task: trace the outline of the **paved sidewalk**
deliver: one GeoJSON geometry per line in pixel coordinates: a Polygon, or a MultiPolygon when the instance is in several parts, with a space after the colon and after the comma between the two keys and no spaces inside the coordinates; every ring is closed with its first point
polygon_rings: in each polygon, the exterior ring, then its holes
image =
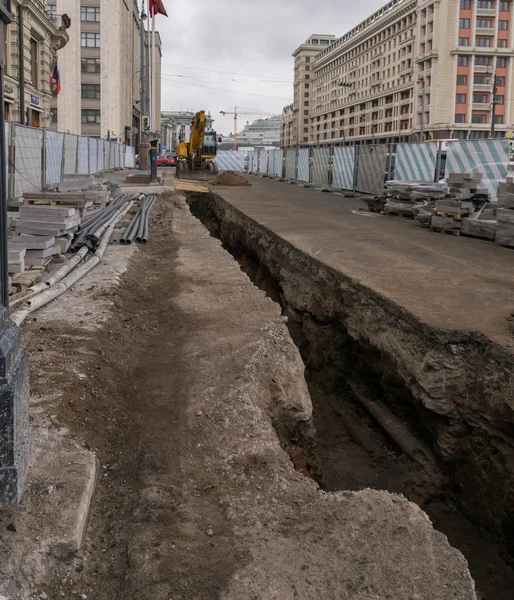
{"type": "Polygon", "coordinates": [[[360,200],[249,175],[252,187],[212,188],[215,192],[243,212],[302,250],[364,285],[375,290],[404,307],[425,323],[440,328],[478,331],[499,343],[514,347],[514,336],[509,327],[509,317],[514,314],[514,251],[484,240],[433,233],[413,221],[366,212],[364,203],[360,200]]]}

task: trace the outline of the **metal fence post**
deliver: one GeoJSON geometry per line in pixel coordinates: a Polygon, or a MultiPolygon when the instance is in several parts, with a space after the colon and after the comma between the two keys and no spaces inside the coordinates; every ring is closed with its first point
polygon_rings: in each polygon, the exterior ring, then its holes
{"type": "Polygon", "coordinates": [[[79,136],[75,136],[77,140],[76,148],[75,167],[75,175],[78,175],[79,171],[79,136]]]}
{"type": "Polygon", "coordinates": [[[296,149],[295,160],[295,180],[298,180],[298,176],[299,158],[299,149],[297,145],[296,149]]]}
{"type": "Polygon", "coordinates": [[[354,145],[354,169],[353,186],[353,190],[354,194],[356,192],[358,177],[359,164],[360,154],[360,149],[359,151],[360,146],[354,145]]]}
{"type": "Polygon", "coordinates": [[[9,185],[8,194],[10,200],[14,197],[15,185],[15,170],[14,166],[15,140],[15,124],[11,122],[10,127],[10,146],[8,156],[8,163],[9,175],[8,179],[9,185]]]}
{"type": "Polygon", "coordinates": [[[42,143],[41,166],[41,190],[44,190],[47,182],[46,181],[46,146],[47,130],[43,128],[42,143]]]}
{"type": "Polygon", "coordinates": [[[439,176],[441,164],[442,154],[442,142],[438,140],[437,145],[437,153],[436,166],[434,176],[434,181],[436,184],[439,180],[439,176]]]}

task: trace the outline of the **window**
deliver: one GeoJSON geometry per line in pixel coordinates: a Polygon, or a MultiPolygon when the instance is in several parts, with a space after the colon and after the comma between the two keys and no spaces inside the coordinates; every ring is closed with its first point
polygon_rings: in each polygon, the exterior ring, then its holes
{"type": "Polygon", "coordinates": [[[503,31],[507,31],[508,29],[508,21],[506,20],[499,20],[498,23],[498,29],[503,31]]]}
{"type": "Polygon", "coordinates": [[[466,132],[464,131],[454,131],[452,135],[452,138],[455,139],[466,139],[466,132]]]}
{"type": "Polygon", "coordinates": [[[465,123],[465,114],[455,114],[455,123],[465,123]]]}
{"type": "Polygon", "coordinates": [[[498,39],[497,44],[498,48],[506,48],[507,46],[507,39],[498,39]]]}
{"type": "Polygon", "coordinates": [[[456,104],[466,104],[466,95],[464,94],[456,94],[456,104]]]}
{"type": "Polygon", "coordinates": [[[47,10],[48,18],[52,20],[58,19],[57,18],[57,8],[56,4],[47,4],[47,10]]]}
{"type": "Polygon", "coordinates": [[[81,119],[82,123],[96,124],[100,124],[101,120],[100,115],[100,110],[93,110],[87,109],[89,110],[82,110],[82,117],[81,119]]]}
{"type": "Polygon", "coordinates": [[[304,106],[308,107],[309,106],[309,102],[307,101],[305,101],[304,104],[304,106]]]}
{"type": "Polygon", "coordinates": [[[470,19],[465,19],[461,18],[460,20],[459,18],[459,28],[462,29],[469,29],[470,27],[470,19]]]}
{"type": "Polygon", "coordinates": [[[304,92],[304,96],[305,98],[309,98],[309,92],[304,92]]]}
{"type": "Polygon", "coordinates": [[[495,103],[499,105],[504,105],[505,96],[503,95],[496,95],[495,98],[495,103]]]}
{"type": "Polygon", "coordinates": [[[475,65],[484,66],[489,66],[490,64],[490,57],[482,56],[476,56],[475,59],[475,65]]]}
{"type": "Polygon", "coordinates": [[[487,122],[487,118],[485,114],[473,114],[472,117],[472,123],[479,124],[486,124],[487,122]]]}
{"type": "Polygon", "coordinates": [[[4,39],[3,58],[3,64],[4,74],[7,73],[8,75],[8,70],[9,48],[9,38],[8,40],[9,30],[7,24],[2,24],[3,28],[4,39]]]}
{"type": "Polygon", "coordinates": [[[30,43],[30,48],[31,70],[31,77],[32,85],[36,88],[40,87],[39,86],[38,74],[39,70],[39,45],[37,40],[31,38],[30,43]]]}
{"type": "Polygon", "coordinates": [[[81,97],[89,99],[100,99],[100,84],[82,84],[81,89],[81,97]]]}
{"type": "Polygon", "coordinates": [[[488,83],[487,78],[486,76],[482,75],[474,75],[474,84],[477,85],[484,85],[488,83]]]}
{"type": "Polygon", "coordinates": [[[458,56],[458,66],[468,66],[468,57],[466,56],[458,56]]]}
{"type": "Polygon", "coordinates": [[[58,121],[58,115],[57,108],[52,108],[50,112],[51,118],[51,122],[53,123],[57,123],[58,121]]]}
{"type": "Polygon", "coordinates": [[[310,58],[308,55],[305,59],[306,64],[307,63],[310,63],[310,58]]]}
{"type": "Polygon", "coordinates": [[[496,85],[499,87],[504,87],[505,85],[505,77],[501,76],[502,77],[497,76],[496,79],[496,85]]]}
{"type": "Polygon", "coordinates": [[[100,22],[100,7],[93,7],[81,6],[81,21],[87,21],[100,22]]]}
{"type": "Polygon", "coordinates": [[[480,94],[476,93],[478,94],[473,94],[473,103],[477,103],[484,104],[488,103],[488,94],[480,94]]]}
{"type": "Polygon", "coordinates": [[[457,75],[457,85],[467,85],[467,76],[465,75],[457,75]]]}
{"type": "Polygon", "coordinates": [[[500,1],[499,4],[499,10],[504,12],[508,12],[509,10],[509,2],[507,1],[500,1]]]}
{"type": "Polygon", "coordinates": [[[81,32],[81,47],[93,47],[100,48],[100,33],[89,33],[81,32]]]}
{"type": "Polygon", "coordinates": [[[506,58],[504,57],[498,57],[496,63],[497,68],[505,68],[506,66],[506,58]]]}
{"type": "Polygon", "coordinates": [[[487,9],[491,9],[494,8],[494,1],[492,0],[477,0],[477,8],[487,9]]]}
{"type": "Polygon", "coordinates": [[[308,133],[309,129],[308,131],[308,127],[304,127],[304,133],[308,133]]]}
{"type": "Polygon", "coordinates": [[[463,46],[469,46],[469,38],[465,37],[459,37],[458,40],[458,45],[462,47],[463,46]]]}
{"type": "Polygon", "coordinates": [[[467,10],[471,8],[471,0],[461,0],[460,3],[460,7],[461,9],[465,9],[467,10]]]}
{"type": "Polygon", "coordinates": [[[476,24],[477,27],[486,28],[490,28],[492,27],[492,23],[491,19],[477,19],[476,24]]]}
{"type": "Polygon", "coordinates": [[[490,47],[491,45],[491,38],[476,38],[475,43],[476,46],[481,47],[490,47]]]}
{"type": "Polygon", "coordinates": [[[495,115],[495,119],[494,120],[495,124],[500,124],[501,126],[504,122],[504,118],[503,115],[495,115]]]}
{"type": "Polygon", "coordinates": [[[82,72],[89,73],[100,73],[100,59],[90,58],[81,58],[81,68],[82,72]]]}

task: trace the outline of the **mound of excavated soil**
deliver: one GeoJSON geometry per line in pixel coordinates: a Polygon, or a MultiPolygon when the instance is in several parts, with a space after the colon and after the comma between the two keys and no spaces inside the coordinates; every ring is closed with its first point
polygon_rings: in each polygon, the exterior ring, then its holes
{"type": "Polygon", "coordinates": [[[240,175],[231,171],[225,171],[219,175],[212,183],[212,185],[219,186],[247,186],[251,185],[249,181],[240,175]]]}

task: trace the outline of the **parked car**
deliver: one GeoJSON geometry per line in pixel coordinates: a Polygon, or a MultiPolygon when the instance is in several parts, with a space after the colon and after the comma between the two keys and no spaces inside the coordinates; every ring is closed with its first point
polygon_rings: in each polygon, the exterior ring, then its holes
{"type": "Polygon", "coordinates": [[[166,155],[164,155],[158,157],[156,162],[158,167],[171,167],[175,166],[176,163],[174,158],[170,156],[166,155]]]}

